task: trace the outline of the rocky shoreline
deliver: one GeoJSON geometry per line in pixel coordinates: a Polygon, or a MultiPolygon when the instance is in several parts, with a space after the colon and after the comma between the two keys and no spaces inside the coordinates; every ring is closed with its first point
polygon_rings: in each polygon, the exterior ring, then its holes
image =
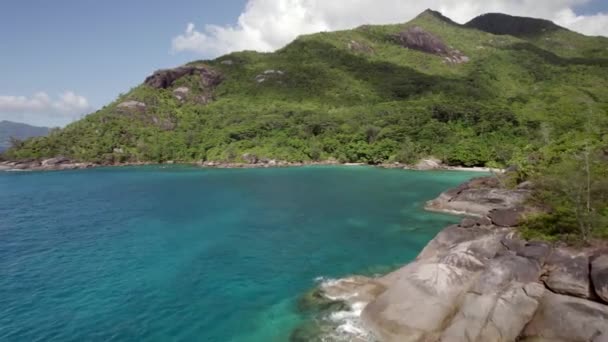
{"type": "MultiPolygon", "coordinates": [[[[232,169],[249,168],[277,168],[311,166],[327,166],[331,165],[352,166],[362,166],[368,164],[352,163],[343,163],[336,160],[293,162],[270,159],[260,159],[246,155],[243,158],[248,161],[243,163],[229,162],[201,161],[199,162],[177,162],[169,161],[164,163],[142,162],[108,163],[98,163],[74,161],[68,158],[62,157],[58,157],[41,160],[30,160],[4,161],[0,162],[0,171],[53,171],[87,169],[101,167],[118,167],[133,166],[156,165],[186,165],[204,168],[232,169]]],[[[410,165],[401,163],[391,163],[372,165],[380,168],[393,169],[418,170],[424,171],[437,170],[469,171],[478,172],[490,172],[492,171],[501,172],[501,170],[497,170],[479,167],[457,167],[445,165],[434,159],[424,159],[414,165],[410,165]]]]}
{"type": "MultiPolygon", "coordinates": [[[[317,322],[315,341],[362,341],[533,341],[608,342],[608,250],[599,248],[571,248],[564,246],[554,246],[544,242],[526,241],[519,236],[517,226],[520,219],[530,209],[523,206],[530,191],[530,184],[522,184],[514,190],[501,189],[492,177],[475,179],[441,194],[438,198],[427,203],[427,210],[467,214],[460,224],[447,227],[427,245],[414,261],[391,273],[374,278],[355,276],[323,283],[314,291],[317,302],[328,301],[342,312],[360,313],[348,323],[354,326],[349,336],[338,334],[344,328],[330,319],[334,313],[322,312],[317,322]]],[[[295,331],[293,341],[304,341],[300,337],[301,331],[295,331]]]]}

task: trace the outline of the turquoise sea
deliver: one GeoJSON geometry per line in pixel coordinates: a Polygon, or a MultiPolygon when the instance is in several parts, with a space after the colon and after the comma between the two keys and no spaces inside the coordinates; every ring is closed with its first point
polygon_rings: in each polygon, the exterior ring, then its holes
{"type": "Polygon", "coordinates": [[[319,277],[338,277],[356,273],[370,274],[383,272],[411,260],[440,229],[459,218],[422,211],[424,202],[476,175],[464,172],[419,172],[361,167],[313,167],[278,169],[208,170],[191,167],[165,167],[156,166],[39,173],[0,173],[0,341],[288,341],[291,330],[303,321],[295,309],[296,297],[314,286],[319,277]]]}

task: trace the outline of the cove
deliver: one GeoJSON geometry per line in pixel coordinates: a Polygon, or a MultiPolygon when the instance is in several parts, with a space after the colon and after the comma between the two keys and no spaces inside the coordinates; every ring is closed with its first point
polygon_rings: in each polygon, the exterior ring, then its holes
{"type": "Polygon", "coordinates": [[[424,202],[479,174],[459,172],[385,170],[369,167],[318,167],[223,170],[151,166],[40,173],[0,173],[0,341],[254,341],[287,341],[290,333],[303,319],[295,309],[298,296],[315,285],[315,279],[341,277],[346,275],[383,273],[409,261],[446,225],[457,222],[459,218],[423,211],[424,202]]]}

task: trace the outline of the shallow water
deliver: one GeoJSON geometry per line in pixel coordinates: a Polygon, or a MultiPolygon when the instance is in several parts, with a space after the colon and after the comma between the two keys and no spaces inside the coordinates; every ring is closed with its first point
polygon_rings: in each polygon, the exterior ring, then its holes
{"type": "Polygon", "coordinates": [[[411,260],[439,230],[458,218],[422,211],[424,202],[478,174],[463,172],[420,172],[359,167],[315,167],[280,169],[206,170],[187,167],[136,167],[41,173],[0,173],[0,341],[288,341],[290,331],[303,320],[294,309],[297,296],[313,286],[317,277],[338,277],[350,274],[382,272],[411,260]]]}

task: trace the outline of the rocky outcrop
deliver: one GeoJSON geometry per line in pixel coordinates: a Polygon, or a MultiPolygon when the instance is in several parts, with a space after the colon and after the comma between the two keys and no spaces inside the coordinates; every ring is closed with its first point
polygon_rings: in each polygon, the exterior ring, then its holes
{"type": "Polygon", "coordinates": [[[595,292],[604,302],[608,303],[608,251],[604,251],[604,253],[594,258],[591,264],[591,277],[595,291],[595,292]]]}
{"type": "Polygon", "coordinates": [[[431,170],[435,170],[439,169],[443,167],[442,161],[436,158],[430,158],[426,159],[423,159],[418,162],[414,167],[414,169],[424,171],[431,170]]]}
{"type": "Polygon", "coordinates": [[[269,80],[278,80],[282,76],[285,74],[282,70],[278,70],[271,69],[267,70],[266,70],[262,73],[257,75],[255,78],[256,83],[260,84],[265,82],[269,80]]]}
{"type": "Polygon", "coordinates": [[[190,89],[187,87],[179,87],[173,90],[173,94],[176,99],[180,101],[184,101],[186,100],[189,93],[190,93],[190,89]]]}
{"type": "Polygon", "coordinates": [[[608,341],[608,306],[579,298],[551,293],[550,291],[545,291],[543,296],[540,301],[540,305],[531,321],[530,321],[521,335],[521,341],[580,341],[601,342],[608,341]]]}
{"type": "MultiPolygon", "coordinates": [[[[366,279],[366,283],[380,284],[371,291],[363,291],[366,295],[364,302],[370,302],[362,309],[361,326],[379,341],[419,342],[428,341],[590,341],[608,341],[608,305],[600,303],[595,291],[601,299],[607,288],[608,254],[585,250],[574,251],[562,247],[556,248],[547,243],[522,240],[518,233],[517,226],[522,202],[527,194],[524,189],[508,190],[515,193],[495,192],[499,182],[492,178],[478,178],[443,194],[443,209],[455,210],[449,199],[461,202],[457,209],[470,212],[465,203],[473,207],[480,218],[464,218],[460,224],[447,227],[429,242],[413,262],[391,273],[376,279],[366,279]]],[[[342,286],[341,296],[358,296],[359,289],[342,286]]]]}
{"type": "Polygon", "coordinates": [[[503,227],[510,227],[517,226],[521,219],[524,212],[524,207],[517,207],[516,208],[498,209],[494,209],[489,212],[488,217],[495,225],[503,227]]]}
{"type": "Polygon", "coordinates": [[[159,70],[155,72],[144,81],[144,84],[157,89],[166,89],[172,86],[175,81],[185,76],[198,75],[203,88],[212,89],[218,86],[223,80],[222,74],[207,66],[202,66],[199,65],[195,66],[183,66],[171,69],[159,70]]]}
{"type": "Polygon", "coordinates": [[[490,218],[495,220],[501,226],[513,226],[519,219],[519,217],[522,213],[520,208],[530,193],[530,190],[522,189],[506,189],[496,188],[498,180],[494,177],[486,177],[474,179],[456,188],[444,192],[437,198],[427,203],[426,210],[434,211],[465,214],[475,216],[486,216],[490,212],[490,218]]]}
{"type": "Polygon", "coordinates": [[[0,162],[0,171],[45,171],[68,170],[91,168],[96,165],[92,163],[86,163],[76,162],[64,157],[58,156],[60,157],[51,158],[43,160],[30,160],[12,161],[0,162]]]}
{"type": "Polygon", "coordinates": [[[469,58],[459,51],[451,48],[446,45],[441,38],[431,33],[426,31],[420,27],[415,26],[406,29],[393,36],[393,39],[399,44],[404,47],[443,57],[447,62],[459,64],[468,62],[469,58]]]}
{"type": "Polygon", "coordinates": [[[125,101],[118,104],[117,108],[121,109],[139,111],[145,111],[146,107],[146,104],[142,102],[131,100],[127,101],[125,101]]]}
{"type": "Polygon", "coordinates": [[[370,55],[374,53],[374,49],[370,46],[364,43],[353,40],[351,40],[348,44],[347,46],[350,51],[357,53],[366,54],[370,55]]]}
{"type": "Polygon", "coordinates": [[[547,260],[545,267],[547,275],[544,281],[545,285],[552,291],[556,293],[585,298],[591,298],[591,289],[589,269],[589,259],[584,253],[575,253],[562,249],[556,249],[547,260]]]}

